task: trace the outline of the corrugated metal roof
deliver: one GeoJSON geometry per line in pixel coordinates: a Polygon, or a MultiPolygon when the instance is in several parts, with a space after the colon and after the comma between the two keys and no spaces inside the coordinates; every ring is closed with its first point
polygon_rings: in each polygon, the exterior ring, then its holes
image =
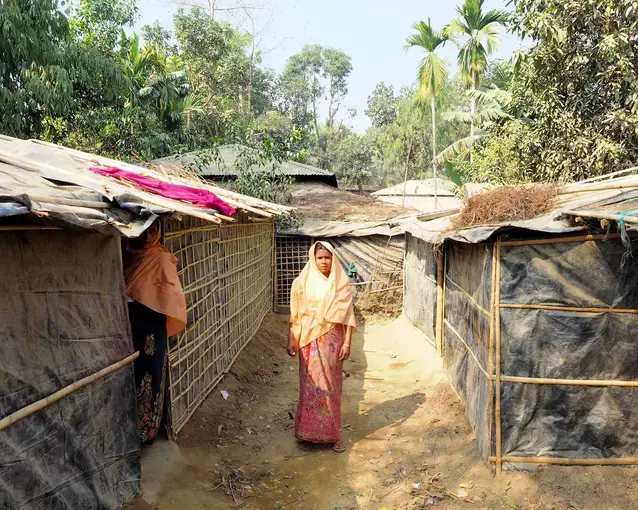
{"type": "MultiPolygon", "coordinates": [[[[238,174],[235,164],[238,157],[241,151],[249,151],[253,150],[248,147],[237,144],[222,145],[218,147],[219,157],[221,164],[212,161],[201,169],[201,164],[195,169],[202,177],[232,178],[236,178],[238,174]]],[[[293,177],[306,176],[310,177],[314,176],[334,179],[336,184],[336,179],[333,172],[297,162],[291,161],[285,161],[281,163],[279,170],[285,175],[293,177]]],[[[153,161],[152,163],[158,165],[175,165],[190,166],[194,164],[200,152],[192,152],[191,153],[181,154],[171,156],[153,161]]]]}
{"type": "Polygon", "coordinates": [[[404,188],[406,195],[410,196],[433,197],[435,193],[435,187],[438,196],[455,196],[454,190],[455,184],[449,180],[438,178],[436,179],[432,178],[421,180],[409,180],[404,183],[400,183],[391,187],[374,192],[373,195],[378,197],[385,196],[403,196],[404,188]]]}
{"type": "Polygon", "coordinates": [[[259,216],[271,217],[276,214],[288,212],[292,209],[245,196],[197,181],[161,174],[149,169],[35,140],[21,140],[0,135],[0,217],[5,218],[27,215],[43,224],[92,229],[112,234],[117,233],[136,238],[159,214],[179,213],[217,223],[234,220],[220,215],[217,211],[204,208],[189,202],[167,198],[137,188],[134,184],[99,175],[89,169],[96,167],[115,167],[169,183],[183,184],[212,192],[234,207],[259,216]]]}

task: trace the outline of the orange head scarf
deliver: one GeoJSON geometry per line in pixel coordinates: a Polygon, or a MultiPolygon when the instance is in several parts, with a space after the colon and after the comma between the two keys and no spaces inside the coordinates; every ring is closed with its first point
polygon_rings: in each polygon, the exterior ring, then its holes
{"type": "Polygon", "coordinates": [[[336,257],[335,250],[329,243],[323,241],[315,244],[310,248],[308,262],[298,277],[294,280],[291,290],[291,326],[298,348],[302,348],[329,332],[337,324],[356,327],[353,306],[351,287],[349,279],[336,257]],[[318,243],[332,253],[332,265],[329,277],[324,276],[316,265],[315,250],[318,243]]]}
{"type": "Polygon", "coordinates": [[[152,238],[148,240],[147,247],[136,250],[129,250],[130,255],[125,262],[124,274],[126,283],[126,295],[153,310],[166,316],[167,335],[172,336],[184,330],[187,322],[186,300],[179,279],[177,271],[177,259],[171,254],[169,250],[160,244],[160,232],[158,228],[157,234],[152,238]]]}

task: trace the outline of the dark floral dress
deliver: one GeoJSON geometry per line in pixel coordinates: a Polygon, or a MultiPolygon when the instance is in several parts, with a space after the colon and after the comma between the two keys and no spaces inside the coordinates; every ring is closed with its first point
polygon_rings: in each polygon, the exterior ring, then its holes
{"type": "Polygon", "coordinates": [[[167,354],[167,340],[166,317],[137,302],[129,303],[129,314],[131,322],[134,345],[135,350],[141,352],[134,364],[136,386],[137,390],[138,426],[142,443],[151,444],[158,434],[162,422],[162,418],[166,380],[167,354]]]}

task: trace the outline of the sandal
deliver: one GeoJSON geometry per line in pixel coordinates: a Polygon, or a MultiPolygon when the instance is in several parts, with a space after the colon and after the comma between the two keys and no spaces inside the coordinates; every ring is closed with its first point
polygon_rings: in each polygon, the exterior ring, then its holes
{"type": "Polygon", "coordinates": [[[343,442],[344,441],[338,440],[333,444],[332,449],[335,453],[344,453],[346,450],[346,448],[343,442]]]}
{"type": "Polygon", "coordinates": [[[313,444],[309,442],[305,441],[299,441],[297,445],[300,450],[305,451],[307,452],[312,450],[313,448],[313,444]]]}

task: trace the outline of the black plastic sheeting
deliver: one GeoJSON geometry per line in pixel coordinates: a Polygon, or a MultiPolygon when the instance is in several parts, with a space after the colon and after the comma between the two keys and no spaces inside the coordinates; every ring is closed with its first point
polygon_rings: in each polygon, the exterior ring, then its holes
{"type": "MultiPolygon", "coordinates": [[[[0,252],[3,256],[0,290],[4,298],[0,303],[0,335],[3,345],[0,361],[0,417],[6,416],[82,378],[125,358],[133,352],[124,291],[119,239],[95,233],[59,231],[0,232],[0,252]]],[[[132,500],[140,489],[140,457],[133,368],[131,364],[0,431],[0,509],[115,509],[132,500]]]]}
{"type": "Polygon", "coordinates": [[[406,233],[406,248],[404,266],[404,288],[403,309],[404,313],[414,326],[419,329],[430,343],[435,344],[436,304],[437,286],[436,282],[437,268],[437,257],[432,245],[406,233]]]}
{"type": "MultiPolygon", "coordinates": [[[[602,458],[619,457],[638,457],[638,392],[633,388],[530,384],[501,382],[502,455],[519,457],[602,458]]],[[[501,308],[501,375],[508,376],[559,379],[612,380],[638,380],[638,314],[535,309],[501,308]]],[[[638,309],[638,262],[631,258],[623,265],[626,249],[618,239],[608,240],[501,247],[500,300],[502,304],[547,305],[580,308],[611,308],[638,309]]],[[[485,462],[495,453],[494,403],[489,401],[489,382],[485,372],[489,371],[489,321],[493,244],[469,244],[447,241],[445,245],[446,267],[444,361],[453,385],[466,405],[466,414],[475,432],[479,451],[485,462]]],[[[428,298],[421,297],[421,304],[412,303],[420,297],[416,289],[426,284],[409,271],[408,262],[431,251],[431,246],[408,235],[406,259],[406,312],[414,323],[431,323],[436,308],[428,298]]]]}
{"type": "Polygon", "coordinates": [[[491,289],[492,245],[473,245],[457,243],[446,243],[446,278],[445,297],[444,362],[454,386],[466,405],[466,415],[475,432],[479,453],[486,462],[490,454],[489,410],[489,380],[485,374],[488,370],[489,348],[489,316],[491,289]],[[468,352],[468,347],[472,350],[473,356],[468,352]]]}
{"type": "MultiPolygon", "coordinates": [[[[502,414],[503,454],[514,456],[549,456],[571,458],[638,457],[638,392],[633,388],[609,388],[557,385],[538,385],[503,382],[502,387],[502,414]]],[[[623,313],[595,313],[559,310],[501,309],[502,374],[508,376],[536,377],[561,379],[638,380],[638,315],[623,313]]],[[[501,303],[543,304],[590,308],[638,308],[638,267],[632,258],[625,268],[621,262],[626,250],[618,240],[609,240],[501,248],[501,303]]]]}

